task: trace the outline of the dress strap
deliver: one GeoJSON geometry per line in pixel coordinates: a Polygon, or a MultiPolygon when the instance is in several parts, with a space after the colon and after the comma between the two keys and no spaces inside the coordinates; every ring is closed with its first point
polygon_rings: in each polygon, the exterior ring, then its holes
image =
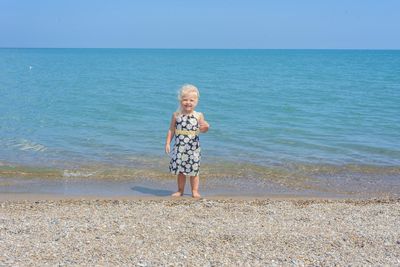
{"type": "Polygon", "coordinates": [[[198,120],[199,120],[202,114],[201,112],[194,111],[193,114],[194,117],[198,120]]]}

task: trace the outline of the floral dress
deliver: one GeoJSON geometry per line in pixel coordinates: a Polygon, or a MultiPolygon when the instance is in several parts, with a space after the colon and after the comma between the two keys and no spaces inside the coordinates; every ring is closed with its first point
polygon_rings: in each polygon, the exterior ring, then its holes
{"type": "Polygon", "coordinates": [[[172,156],[169,167],[171,173],[177,174],[181,173],[185,175],[192,176],[197,176],[199,173],[201,154],[201,150],[199,140],[199,120],[198,122],[199,113],[195,112],[189,115],[183,114],[177,115],[176,119],[175,130],[175,134],[174,138],[175,142],[174,147],[172,151],[172,156]]]}

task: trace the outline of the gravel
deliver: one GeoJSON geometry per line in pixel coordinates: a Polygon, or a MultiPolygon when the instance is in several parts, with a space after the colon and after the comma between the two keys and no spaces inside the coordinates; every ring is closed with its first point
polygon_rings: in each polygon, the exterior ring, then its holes
{"type": "Polygon", "coordinates": [[[400,265],[400,199],[333,200],[265,199],[207,199],[193,200],[188,198],[166,199],[97,199],[11,200],[0,202],[0,265],[11,266],[72,265],[191,266],[275,266],[392,265],[400,265]]]}

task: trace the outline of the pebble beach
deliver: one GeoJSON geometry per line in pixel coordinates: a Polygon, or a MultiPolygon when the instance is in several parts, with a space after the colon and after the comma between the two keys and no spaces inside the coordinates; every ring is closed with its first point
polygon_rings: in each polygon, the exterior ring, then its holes
{"type": "Polygon", "coordinates": [[[204,198],[197,200],[186,197],[178,198],[157,198],[100,199],[92,198],[52,198],[0,199],[0,266],[80,265],[139,266],[321,266],[347,265],[364,266],[400,266],[400,230],[398,223],[400,216],[400,198],[362,199],[310,199],[204,198]]]}

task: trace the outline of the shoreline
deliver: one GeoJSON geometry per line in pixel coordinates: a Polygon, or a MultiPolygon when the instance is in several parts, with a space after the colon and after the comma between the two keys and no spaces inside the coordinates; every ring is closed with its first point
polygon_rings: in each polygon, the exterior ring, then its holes
{"type": "Polygon", "coordinates": [[[318,201],[356,202],[373,201],[396,200],[400,198],[396,196],[390,196],[386,195],[369,197],[364,197],[356,196],[352,197],[346,196],[309,196],[289,194],[273,194],[261,196],[235,195],[219,195],[205,196],[198,199],[192,197],[188,193],[181,197],[147,195],[121,195],[113,196],[91,195],[73,195],[53,194],[31,193],[0,193],[0,202],[15,201],[97,201],[95,200],[104,201],[110,201],[114,200],[123,201],[197,201],[204,201],[208,200],[215,201],[318,201]]]}
{"type": "MultiPolygon", "coordinates": [[[[325,198],[342,199],[347,198],[362,199],[374,197],[400,197],[400,185],[398,179],[400,172],[399,166],[386,167],[357,165],[348,164],[341,166],[322,164],[306,164],[278,166],[265,166],[248,163],[235,164],[227,161],[216,161],[204,165],[203,172],[200,178],[200,194],[206,198],[247,197],[254,198],[325,198]]],[[[37,198],[51,198],[51,194],[58,198],[77,198],[81,197],[100,198],[127,198],[137,197],[146,198],[150,197],[159,198],[169,197],[176,189],[176,177],[164,171],[164,162],[157,158],[132,158],[132,166],[124,165],[118,166],[114,165],[92,164],[77,166],[73,168],[45,168],[26,165],[16,165],[6,162],[0,163],[0,198],[5,198],[4,194],[12,198],[23,198],[20,193],[25,193],[37,198]]],[[[185,192],[190,193],[190,186],[187,180],[185,192]]]]}

